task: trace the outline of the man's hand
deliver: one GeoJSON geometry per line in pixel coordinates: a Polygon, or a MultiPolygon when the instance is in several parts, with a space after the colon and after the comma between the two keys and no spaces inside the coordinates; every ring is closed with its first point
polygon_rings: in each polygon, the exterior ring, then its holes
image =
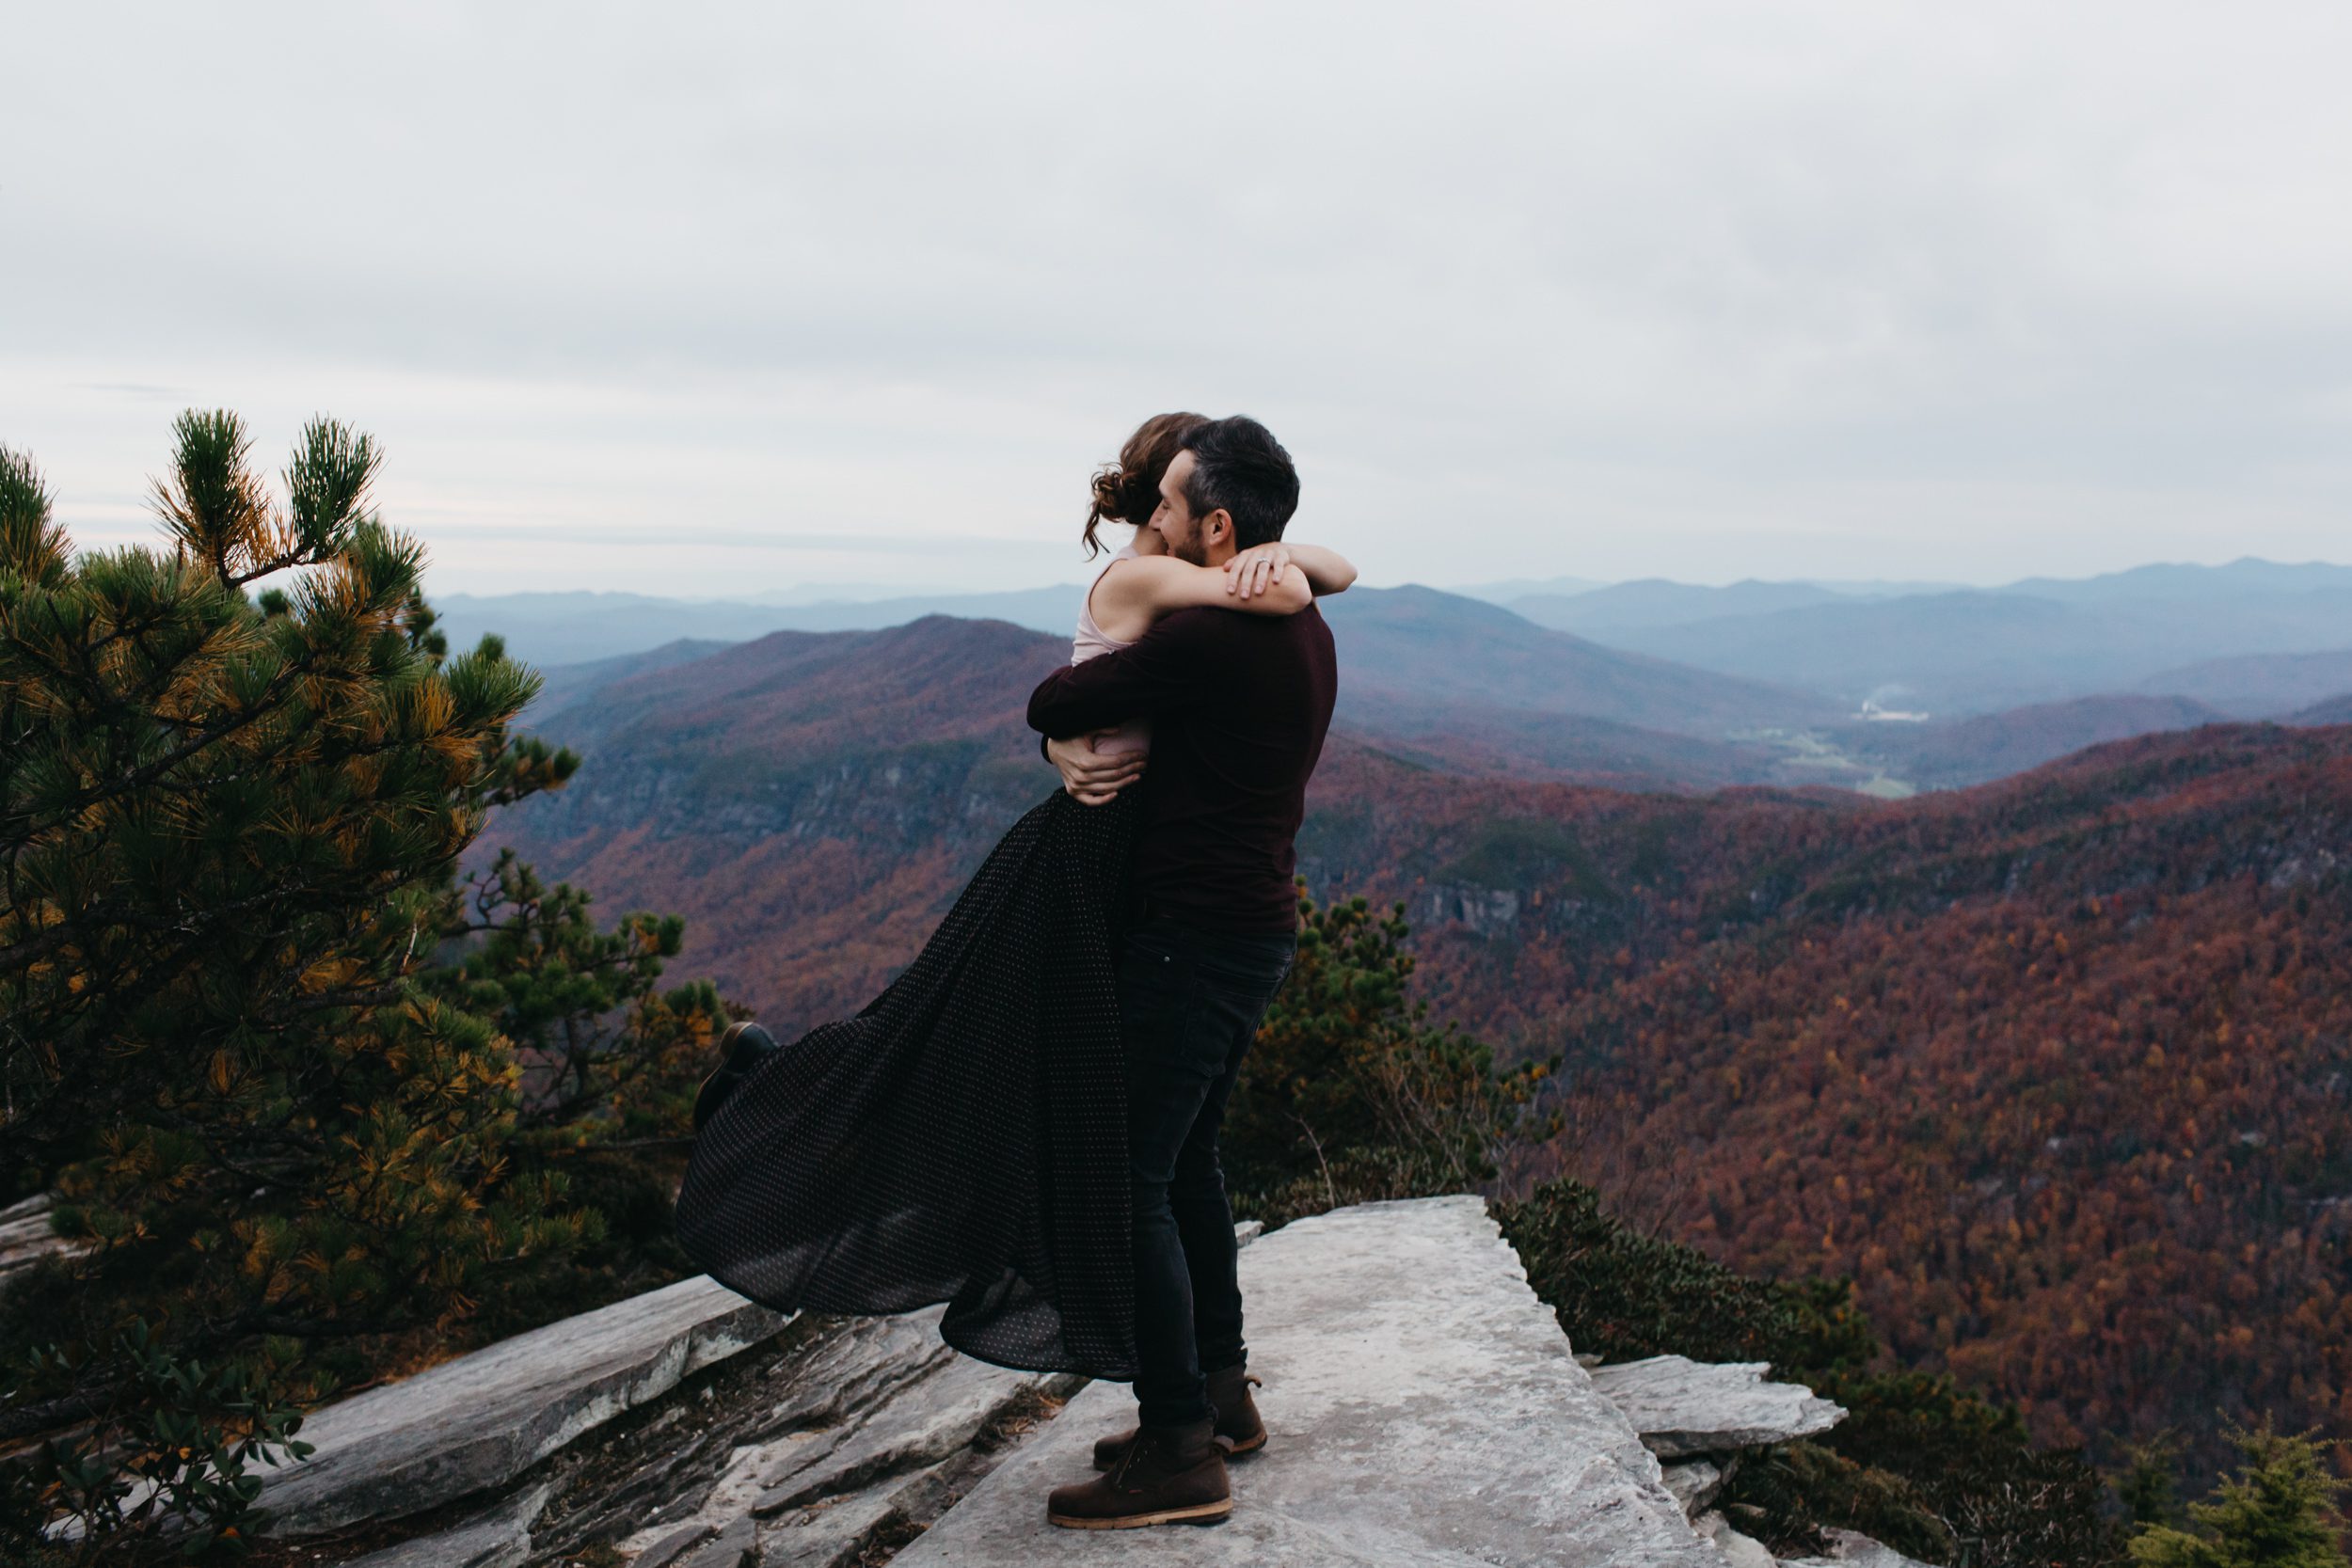
{"type": "Polygon", "coordinates": [[[1141,776],[1147,754],[1140,751],[1099,754],[1092,750],[1091,735],[1065,739],[1048,739],[1044,749],[1061,775],[1066,791],[1082,803],[1091,805],[1108,803],[1120,791],[1141,776]]]}
{"type": "Polygon", "coordinates": [[[1279,582],[1284,573],[1293,567],[1291,553],[1282,543],[1273,542],[1240,552],[1225,564],[1226,592],[1244,600],[1266,592],[1279,582]]]}

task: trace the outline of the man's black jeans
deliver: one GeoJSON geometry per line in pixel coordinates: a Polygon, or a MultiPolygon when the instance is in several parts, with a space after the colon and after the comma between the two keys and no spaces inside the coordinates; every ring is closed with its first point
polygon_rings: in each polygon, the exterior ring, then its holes
{"type": "Polygon", "coordinates": [[[1159,916],[1147,920],[1128,935],[1117,984],[1127,1065],[1138,1370],[1135,1385],[1141,1425],[1184,1425],[1210,1418],[1204,1373],[1245,1361],[1233,1227],[1217,1154],[1218,1130],[1242,1060],[1295,954],[1294,935],[1209,932],[1159,916]]]}

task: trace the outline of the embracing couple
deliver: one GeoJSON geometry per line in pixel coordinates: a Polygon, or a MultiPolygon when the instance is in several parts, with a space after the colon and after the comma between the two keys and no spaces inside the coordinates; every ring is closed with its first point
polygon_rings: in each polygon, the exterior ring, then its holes
{"type": "Polygon", "coordinates": [[[1312,598],[1345,589],[1356,574],[1336,553],[1282,542],[1299,493],[1290,455],[1257,420],[1171,413],[1145,421],[1096,480],[1084,540],[1092,551],[1105,522],[1136,528],[1089,588],[1069,663],[1035,689],[1027,715],[1064,784],[1000,840],[913,963],[862,1011],[782,1046],[754,1022],[733,1024],[694,1112],[698,1137],[675,1212],[680,1243],[720,1282],[779,1309],[887,1314],[944,1303],[940,1334],[961,1352],[999,1365],[1133,1383],[1138,1424],[1096,1444],[1096,1478],[1053,1490],[1048,1519],[1068,1528],[1114,1528],[1223,1518],[1233,1507],[1225,1459],[1267,1442],[1249,1390],[1233,1228],[1217,1158],[1217,1132],[1243,1058],[1295,951],[1295,838],[1337,690],[1333,644],[1312,598]]]}

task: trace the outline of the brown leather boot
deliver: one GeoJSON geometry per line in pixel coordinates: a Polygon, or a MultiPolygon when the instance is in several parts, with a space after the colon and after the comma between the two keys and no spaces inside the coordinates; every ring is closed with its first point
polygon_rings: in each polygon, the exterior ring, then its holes
{"type": "Polygon", "coordinates": [[[1049,1523],[1065,1528],[1117,1528],[1223,1519],[1232,1509],[1224,1447],[1216,1440],[1210,1418],[1180,1427],[1142,1426],[1129,1448],[1109,1471],[1088,1481],[1057,1487],[1049,1495],[1049,1523]]]}
{"type": "MultiPolygon", "coordinates": [[[[1207,1396],[1215,1411],[1214,1433],[1230,1456],[1262,1449],[1267,1439],[1266,1430],[1248,1388],[1252,1385],[1263,1386],[1263,1380],[1247,1372],[1244,1363],[1207,1373],[1207,1396]]],[[[1097,1470],[1108,1470],[1134,1441],[1137,1429],[1132,1428],[1117,1435],[1099,1439],[1094,1448],[1094,1465],[1097,1470]]]]}

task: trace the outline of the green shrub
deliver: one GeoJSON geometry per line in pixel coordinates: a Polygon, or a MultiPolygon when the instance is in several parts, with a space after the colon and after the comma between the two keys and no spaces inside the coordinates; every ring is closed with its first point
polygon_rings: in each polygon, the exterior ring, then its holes
{"type": "Polygon", "coordinates": [[[1613,1362],[1674,1353],[1703,1361],[1764,1361],[1785,1370],[1859,1366],[1879,1353],[1876,1339],[1843,1284],[1798,1287],[1748,1278],[1686,1246],[1634,1231],[1603,1211],[1597,1191],[1573,1180],[1558,1180],[1539,1186],[1525,1200],[1493,1205],[1500,1227],[1518,1252],[1539,1298],[1551,1305],[1573,1347],[1613,1362]]]}
{"type": "Polygon", "coordinates": [[[1360,898],[1321,909],[1304,897],[1297,958],[1246,1057],[1221,1129],[1221,1151],[1236,1212],[1272,1224],[1349,1203],[1469,1191],[1495,1176],[1497,1154],[1516,1138],[1542,1135],[1529,1114],[1536,1091],[1559,1059],[1498,1071],[1490,1049],[1454,1029],[1429,1026],[1425,1006],[1407,995],[1414,961],[1403,946],[1408,932],[1401,905],[1380,917],[1360,898]]]}
{"type": "Polygon", "coordinates": [[[2247,1457],[2237,1475],[2221,1481],[2212,1500],[2188,1506],[2189,1529],[2160,1524],[2144,1525],[2130,1542],[2131,1560],[2147,1568],[2344,1568],[2346,1559],[2340,1544],[2346,1527],[2336,1501],[2348,1484],[2325,1469],[2324,1449],[2336,1445],[2314,1441],[2311,1434],[2278,1434],[2265,1422],[2259,1430],[2233,1429],[2229,1435],[2247,1457]]]}
{"type": "MultiPolygon", "coordinates": [[[[2122,1534],[2105,1513],[2108,1488],[2077,1449],[2035,1449],[2019,1413],[1962,1389],[1947,1375],[1908,1370],[1832,1370],[1802,1379],[1848,1410],[1848,1418],[1816,1442],[1848,1460],[1903,1480],[1953,1546],[1951,1555],[1928,1560],[1981,1568],[2090,1568],[2122,1561],[2122,1534]]],[[[1832,1492],[1804,1503],[1814,1519],[1855,1528],[1899,1545],[1894,1535],[1881,1535],[1864,1513],[1849,1513],[1849,1500],[1832,1492]]],[[[1881,1527],[1899,1532],[1900,1526],[1881,1516],[1881,1527]]]]}
{"type": "Polygon", "coordinates": [[[1778,1556],[1818,1555],[1829,1546],[1822,1527],[1855,1529],[1910,1557],[1931,1563],[1958,1565],[1958,1542],[1922,1489],[1900,1474],[1851,1458],[1818,1442],[1796,1441],[1740,1455],[1732,1479],[1719,1497],[1719,1506],[1740,1508],[1744,1525],[1778,1556]]]}
{"type": "MultiPolygon", "coordinates": [[[[114,1348],[129,1370],[135,1396],[116,1402],[114,1418],[44,1443],[0,1477],[8,1506],[0,1510],[0,1544],[11,1549],[9,1560],[35,1563],[121,1562],[243,1554],[262,1481],[249,1467],[308,1456],[312,1447],[297,1438],[301,1416],[245,1364],[184,1360],[159,1347],[143,1322],[134,1321],[114,1348]],[[54,1542],[46,1529],[63,1526],[54,1542]]],[[[23,1371],[73,1370],[72,1354],[55,1345],[28,1353],[23,1371]]]]}

